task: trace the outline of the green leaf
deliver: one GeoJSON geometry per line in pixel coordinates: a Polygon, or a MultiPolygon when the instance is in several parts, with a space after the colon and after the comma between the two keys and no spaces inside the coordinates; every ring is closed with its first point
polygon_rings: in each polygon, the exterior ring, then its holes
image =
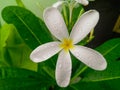
{"type": "MultiPolygon", "coordinates": [[[[90,83],[86,82],[81,82],[74,85],[72,85],[66,90],[71,90],[69,89],[74,90],[106,90],[105,86],[102,84],[104,82],[100,83],[98,83],[88,82],[90,83]]],[[[111,90],[112,89],[107,88],[107,89],[111,90]]]]}
{"type": "Polygon", "coordinates": [[[16,43],[16,45],[14,44],[11,46],[8,45],[6,48],[6,53],[5,58],[6,56],[6,61],[10,63],[8,64],[13,67],[19,67],[20,68],[21,67],[27,69],[36,71],[37,69],[37,63],[32,62],[29,57],[31,50],[23,43],[17,45],[16,43]]]}
{"type": "Polygon", "coordinates": [[[71,85],[67,88],[64,90],[119,90],[120,88],[120,84],[119,86],[120,80],[120,79],[114,79],[116,80],[111,80],[99,82],[80,82],[76,84],[71,85]]]}
{"type": "MultiPolygon", "coordinates": [[[[8,7],[7,7],[3,10],[2,14],[4,19],[9,23],[13,23],[16,27],[19,33],[24,40],[32,49],[36,48],[39,44],[44,43],[49,41],[53,41],[52,40],[51,36],[43,21],[40,20],[29,11],[25,9],[20,7],[10,6],[8,7]],[[9,15],[6,15],[10,12],[13,12],[9,15]]],[[[38,73],[39,72],[41,76],[46,78],[46,80],[53,81],[49,84],[55,83],[54,76],[55,65],[52,64],[56,63],[52,61],[54,61],[52,57],[51,60],[45,61],[47,62],[39,63],[38,69],[38,73]]],[[[9,56],[16,54],[14,55],[20,56],[17,53],[15,54],[16,51],[9,56]]],[[[16,52],[20,52],[22,51],[18,51],[16,52]]],[[[11,58],[14,59],[14,58],[15,57],[11,58]]],[[[11,50],[13,51],[12,48],[11,50]]],[[[9,49],[10,51],[10,48],[9,49]]]]}
{"type": "Polygon", "coordinates": [[[1,23],[1,19],[0,21],[0,30],[2,26],[1,23]]]}
{"type": "Polygon", "coordinates": [[[4,61],[4,49],[6,45],[6,42],[10,33],[13,28],[13,25],[10,25],[7,24],[3,25],[0,29],[0,64],[2,67],[5,63],[6,64],[8,63],[4,61]]]}
{"type": "Polygon", "coordinates": [[[0,68],[0,90],[27,90],[25,89],[34,90],[41,90],[41,88],[46,86],[47,87],[47,83],[45,86],[44,82],[45,83],[47,82],[48,84],[48,81],[42,79],[42,77],[40,77],[39,73],[32,71],[24,69],[16,68],[0,68]]]}
{"type": "Polygon", "coordinates": [[[36,70],[34,71],[38,70],[35,68],[37,68],[37,64],[32,62],[29,57],[30,51],[31,53],[31,49],[28,48],[21,38],[13,25],[5,24],[5,26],[4,24],[0,30],[0,37],[1,35],[0,42],[1,42],[0,45],[0,66],[5,66],[20,67],[32,70],[36,70]]]}
{"type": "Polygon", "coordinates": [[[21,36],[28,46],[32,49],[36,48],[37,46],[41,44],[52,40],[51,36],[43,21],[39,19],[33,14],[29,11],[28,10],[21,7],[13,6],[9,6],[5,8],[4,8],[2,12],[2,16],[4,20],[8,23],[14,24],[18,31],[21,36]]]}
{"type": "Polygon", "coordinates": [[[5,24],[5,26],[4,24],[0,30],[0,34],[1,38],[0,41],[0,45],[1,47],[5,47],[6,45],[6,41],[8,37],[10,32],[13,28],[13,25],[5,24]]]}
{"type": "Polygon", "coordinates": [[[102,45],[100,46],[95,50],[97,50],[103,54],[107,61],[108,65],[106,70],[102,71],[97,71],[89,69],[87,70],[86,71],[83,75],[84,76],[82,81],[91,82],[91,81],[93,82],[100,81],[109,80],[116,79],[120,78],[120,60],[118,60],[120,57],[120,38],[116,38],[118,39],[113,39],[109,41],[108,41],[102,45]]]}
{"type": "Polygon", "coordinates": [[[55,79],[55,73],[56,63],[58,55],[57,55],[53,56],[53,57],[49,59],[44,62],[39,63],[38,66],[38,71],[42,77],[43,77],[47,78],[45,79],[51,81],[52,84],[51,85],[53,84],[54,86],[56,84],[55,79]]]}
{"type": "Polygon", "coordinates": [[[61,88],[57,86],[54,87],[54,90],[119,90],[120,88],[120,84],[119,86],[120,80],[120,79],[116,79],[114,80],[110,80],[98,82],[80,82],[75,84],[71,84],[71,85],[65,88],[61,88]]]}
{"type": "Polygon", "coordinates": [[[14,27],[13,26],[13,30],[11,30],[11,33],[10,33],[8,38],[6,42],[6,46],[4,48],[4,59],[5,57],[4,61],[5,61],[10,65],[8,66],[15,67],[21,67],[27,69],[33,70],[36,71],[37,69],[37,63],[32,62],[29,57],[31,50],[23,41],[14,27]]]}
{"type": "Polygon", "coordinates": [[[17,5],[15,1],[16,0],[0,0],[0,17],[1,25],[4,25],[5,22],[4,21],[2,18],[1,13],[3,8],[7,6],[13,5],[17,5]]]}

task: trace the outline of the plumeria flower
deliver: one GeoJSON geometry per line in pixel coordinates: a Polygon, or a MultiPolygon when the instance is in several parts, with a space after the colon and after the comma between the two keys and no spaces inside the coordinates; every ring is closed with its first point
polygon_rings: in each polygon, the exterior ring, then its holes
{"type": "Polygon", "coordinates": [[[48,7],[50,8],[45,9],[43,17],[44,17],[44,19],[45,23],[52,34],[53,35],[59,40],[57,41],[49,42],[45,44],[39,46],[31,53],[30,58],[35,62],[41,62],[46,60],[50,58],[54,55],[58,53],[59,53],[57,62],[56,67],[55,75],[57,84],[61,87],[65,87],[69,85],[71,75],[72,65],[71,61],[70,52],[79,60],[85,64],[89,67],[96,70],[103,70],[105,69],[107,65],[106,61],[102,55],[98,52],[94,50],[87,47],[81,46],[76,44],[86,37],[89,32],[94,28],[97,23],[99,19],[99,13],[95,10],[90,10],[83,14],[80,18],[76,23],[73,28],[70,34],[69,36],[69,34],[65,23],[61,14],[58,9],[57,9],[53,7],[48,7]]]}

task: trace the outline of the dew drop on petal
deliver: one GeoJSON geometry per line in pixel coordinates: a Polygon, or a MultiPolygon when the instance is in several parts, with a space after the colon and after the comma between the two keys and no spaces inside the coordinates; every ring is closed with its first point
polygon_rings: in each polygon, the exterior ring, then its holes
{"type": "Polygon", "coordinates": [[[76,53],[77,58],[79,55],[79,53],[76,53]]]}
{"type": "Polygon", "coordinates": [[[64,85],[68,82],[64,81],[60,84],[64,85]]]}
{"type": "Polygon", "coordinates": [[[59,64],[59,68],[62,68],[62,66],[63,65],[59,64]]]}
{"type": "Polygon", "coordinates": [[[46,56],[42,56],[43,59],[46,59],[46,56]]]}

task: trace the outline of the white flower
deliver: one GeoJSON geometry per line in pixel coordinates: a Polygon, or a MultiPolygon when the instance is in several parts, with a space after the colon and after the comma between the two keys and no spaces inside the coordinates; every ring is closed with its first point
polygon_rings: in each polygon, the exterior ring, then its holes
{"type": "Polygon", "coordinates": [[[85,64],[89,67],[96,70],[103,70],[106,68],[107,64],[103,56],[98,52],[94,50],[87,47],[82,46],[78,45],[74,45],[76,44],[86,37],[87,34],[94,28],[97,23],[99,19],[99,13],[95,10],[90,10],[83,14],[80,18],[76,23],[73,28],[70,34],[69,36],[69,34],[66,26],[61,14],[57,9],[53,7],[48,7],[44,12],[44,19],[45,23],[50,31],[58,40],[58,41],[51,42],[41,45],[38,47],[31,53],[30,58],[35,62],[40,62],[44,61],[48,59],[54,55],[58,53],[59,53],[58,59],[57,62],[55,74],[57,83],[59,86],[64,87],[68,86],[68,85],[70,81],[72,65],[71,61],[70,52],[79,60],[85,64]]]}

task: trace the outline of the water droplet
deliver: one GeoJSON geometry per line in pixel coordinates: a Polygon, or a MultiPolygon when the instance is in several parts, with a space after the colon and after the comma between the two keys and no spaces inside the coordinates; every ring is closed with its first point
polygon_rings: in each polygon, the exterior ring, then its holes
{"type": "Polygon", "coordinates": [[[65,79],[61,84],[62,86],[66,86],[68,83],[65,79]]]}
{"type": "Polygon", "coordinates": [[[59,64],[59,68],[63,67],[61,66],[63,65],[59,64]]]}
{"type": "Polygon", "coordinates": [[[79,57],[79,53],[76,53],[76,56],[79,57]]]}
{"type": "Polygon", "coordinates": [[[51,44],[50,46],[52,47],[56,45],[51,44]]]}
{"type": "Polygon", "coordinates": [[[43,59],[46,59],[46,56],[42,56],[43,59]]]}

